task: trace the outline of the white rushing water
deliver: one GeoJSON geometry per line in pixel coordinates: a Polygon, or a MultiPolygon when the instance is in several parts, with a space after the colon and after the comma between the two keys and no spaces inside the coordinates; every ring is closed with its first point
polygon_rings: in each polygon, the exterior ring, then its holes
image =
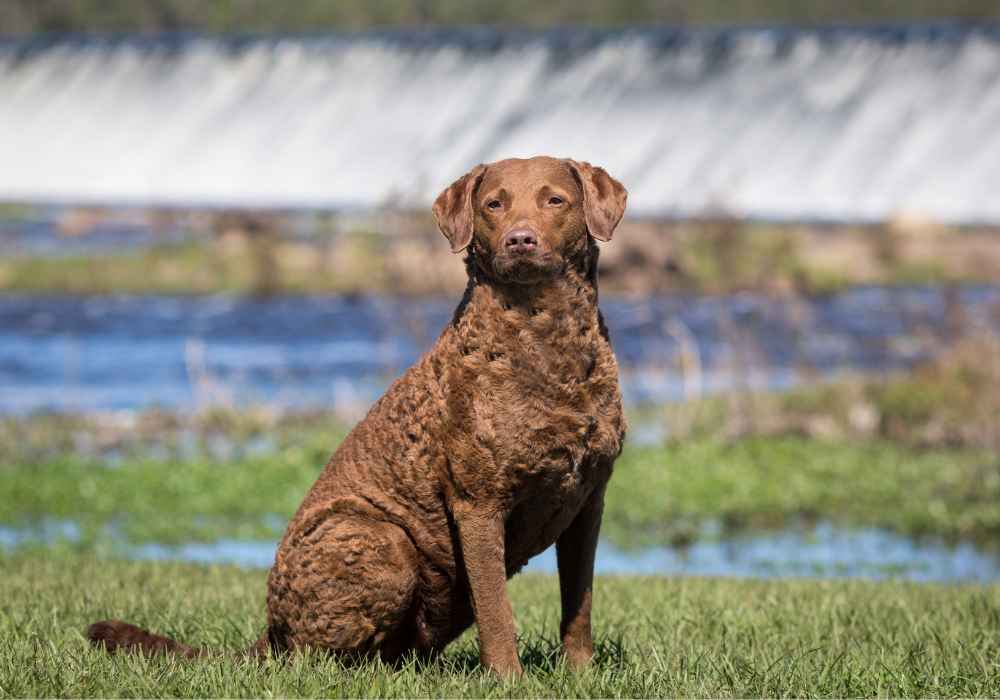
{"type": "Polygon", "coordinates": [[[632,214],[687,216],[718,210],[764,219],[878,220],[903,212],[964,223],[1000,222],[1000,29],[931,27],[806,30],[746,29],[694,32],[662,29],[599,33],[577,30],[513,35],[484,30],[300,37],[28,40],[0,44],[0,199],[73,203],[317,207],[426,206],[440,189],[477,162],[542,153],[571,156],[604,165],[630,188],[632,214]]]}

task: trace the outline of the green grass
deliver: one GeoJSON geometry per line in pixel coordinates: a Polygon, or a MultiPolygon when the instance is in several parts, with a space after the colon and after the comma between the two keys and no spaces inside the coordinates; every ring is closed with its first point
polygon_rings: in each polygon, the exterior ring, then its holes
{"type": "Polygon", "coordinates": [[[709,439],[683,441],[664,448],[633,448],[624,453],[608,493],[608,516],[612,532],[640,533],[640,539],[681,539],[697,536],[697,526],[707,520],[718,520],[728,530],[780,528],[791,520],[825,519],[847,526],[877,526],[912,535],[934,534],[950,538],[994,539],[1000,534],[1000,466],[995,455],[968,450],[914,450],[884,441],[858,442],[813,440],[796,437],[753,437],[730,443],[709,439]]]}
{"type": "Polygon", "coordinates": [[[132,697],[189,696],[600,697],[697,696],[701,697],[822,696],[990,697],[1000,695],[1000,586],[947,586],[898,583],[631,578],[598,578],[595,593],[596,666],[581,674],[572,674],[557,660],[558,586],[554,576],[517,576],[510,585],[526,676],[510,683],[493,679],[479,669],[474,630],[466,633],[439,660],[422,666],[410,662],[393,669],[374,661],[346,668],[333,660],[310,656],[258,665],[229,657],[196,661],[119,655],[111,657],[90,648],[81,633],[90,622],[113,615],[208,648],[235,649],[247,646],[263,631],[265,572],[227,567],[109,561],[89,557],[20,555],[0,560],[0,696],[128,696],[132,697]]]}
{"type": "MultiPolygon", "coordinates": [[[[603,533],[623,545],[696,538],[703,523],[714,520],[728,530],[774,528],[803,519],[826,519],[845,526],[879,526],[906,533],[996,540],[1000,532],[1000,463],[993,453],[968,449],[916,450],[884,441],[862,442],[812,440],[799,437],[757,437],[731,442],[710,438],[694,438],[660,447],[627,447],[618,462],[607,496],[603,533]]],[[[155,541],[169,543],[230,537],[250,539],[278,537],[343,433],[314,429],[283,443],[274,454],[228,460],[132,457],[108,465],[94,458],[9,453],[0,458],[0,524],[26,526],[47,521],[71,520],[82,526],[85,544],[107,543],[111,529],[133,542],[155,541]]]]}

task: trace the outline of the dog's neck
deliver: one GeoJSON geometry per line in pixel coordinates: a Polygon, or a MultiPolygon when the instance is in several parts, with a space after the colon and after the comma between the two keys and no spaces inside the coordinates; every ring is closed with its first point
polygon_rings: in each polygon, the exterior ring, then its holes
{"type": "Polygon", "coordinates": [[[587,357],[598,351],[597,346],[607,341],[607,332],[598,308],[598,293],[596,272],[598,251],[596,244],[588,238],[578,250],[566,257],[564,270],[549,279],[529,284],[501,280],[489,273],[489,266],[476,258],[476,250],[471,250],[466,259],[469,281],[463,298],[453,317],[452,330],[465,352],[480,346],[484,338],[519,338],[518,342],[531,342],[537,346],[549,347],[555,357],[562,353],[580,353],[587,357]]]}

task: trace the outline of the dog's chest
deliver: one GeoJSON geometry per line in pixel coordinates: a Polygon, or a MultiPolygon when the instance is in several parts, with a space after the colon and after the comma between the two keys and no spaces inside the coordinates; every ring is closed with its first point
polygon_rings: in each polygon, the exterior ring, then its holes
{"type": "Polygon", "coordinates": [[[549,356],[548,362],[521,368],[512,379],[509,373],[493,379],[487,390],[476,396],[474,414],[481,417],[476,430],[477,439],[490,455],[497,482],[505,488],[505,499],[512,508],[532,513],[531,521],[537,525],[547,520],[562,521],[565,513],[575,514],[595,485],[608,477],[597,466],[610,464],[621,448],[620,398],[613,356],[588,349],[575,353],[549,356]]]}
{"type": "Polygon", "coordinates": [[[450,451],[455,463],[452,475],[459,492],[475,500],[497,502],[509,509],[520,508],[536,511],[536,519],[578,509],[583,496],[599,481],[593,465],[611,462],[620,450],[623,429],[617,367],[610,345],[600,333],[597,312],[576,313],[569,307],[558,313],[548,310],[529,317],[518,316],[519,324],[507,324],[495,315],[473,317],[456,343],[461,359],[450,368],[444,384],[451,433],[457,436],[450,451]]]}

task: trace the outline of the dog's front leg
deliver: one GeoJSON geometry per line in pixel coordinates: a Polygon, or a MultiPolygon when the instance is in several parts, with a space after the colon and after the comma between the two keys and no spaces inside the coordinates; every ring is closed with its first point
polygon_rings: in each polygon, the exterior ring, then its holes
{"type": "Polygon", "coordinates": [[[523,672],[518,658],[513,614],[506,588],[505,545],[505,526],[502,513],[462,504],[454,512],[458,528],[463,559],[470,586],[473,608],[479,634],[481,662],[487,668],[503,676],[519,675],[523,672]]]}
{"type": "Polygon", "coordinates": [[[594,490],[572,523],[557,540],[557,558],[562,608],[562,618],[560,628],[566,662],[573,668],[582,668],[590,663],[593,653],[591,622],[592,588],[594,563],[604,499],[604,484],[594,490]]]}

